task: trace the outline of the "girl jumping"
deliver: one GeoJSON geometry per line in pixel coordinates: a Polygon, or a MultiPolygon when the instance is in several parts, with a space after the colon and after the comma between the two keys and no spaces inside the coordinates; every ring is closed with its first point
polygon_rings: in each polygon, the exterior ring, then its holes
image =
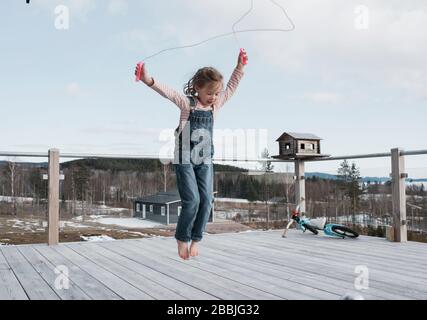
{"type": "Polygon", "coordinates": [[[223,76],[215,68],[205,67],[198,70],[185,86],[182,94],[150,77],[144,65],[138,66],[134,74],[148,86],[178,106],[181,111],[179,124],[175,132],[175,140],[174,163],[177,181],[177,185],[182,204],[182,210],[178,220],[175,235],[177,242],[179,256],[185,260],[198,255],[198,243],[202,240],[204,231],[213,205],[213,168],[212,157],[214,153],[213,146],[213,124],[217,113],[227,101],[231,98],[244,74],[243,70],[247,60],[247,54],[241,50],[238,61],[225,90],[223,90],[223,76]]]}

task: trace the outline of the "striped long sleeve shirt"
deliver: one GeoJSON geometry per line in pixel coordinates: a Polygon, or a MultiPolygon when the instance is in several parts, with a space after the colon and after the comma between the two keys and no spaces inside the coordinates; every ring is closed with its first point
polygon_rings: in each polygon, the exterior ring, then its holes
{"type": "MultiPolygon", "coordinates": [[[[181,111],[180,116],[179,127],[180,132],[184,127],[188,119],[190,112],[190,104],[189,100],[185,94],[180,93],[166,85],[157,81],[153,77],[154,83],[150,87],[164,97],[168,99],[176,105],[181,111]]],[[[229,80],[225,90],[221,91],[216,101],[212,106],[214,119],[215,119],[217,113],[223,106],[231,97],[237,89],[238,85],[244,74],[244,72],[236,68],[235,68],[229,80]]],[[[197,100],[196,110],[202,110],[207,111],[211,110],[211,106],[205,107],[197,100]]]]}

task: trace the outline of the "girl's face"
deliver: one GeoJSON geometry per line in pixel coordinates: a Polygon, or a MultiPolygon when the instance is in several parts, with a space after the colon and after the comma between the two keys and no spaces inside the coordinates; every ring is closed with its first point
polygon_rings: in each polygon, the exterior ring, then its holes
{"type": "Polygon", "coordinates": [[[218,82],[213,82],[215,83],[205,85],[203,88],[198,89],[196,88],[197,93],[198,91],[198,98],[201,103],[205,106],[209,106],[215,103],[218,97],[218,96],[222,89],[222,83],[218,82]]]}

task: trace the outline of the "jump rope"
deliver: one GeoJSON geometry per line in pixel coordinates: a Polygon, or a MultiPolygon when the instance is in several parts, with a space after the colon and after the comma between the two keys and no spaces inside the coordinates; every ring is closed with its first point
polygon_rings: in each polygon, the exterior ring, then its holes
{"type": "MultiPolygon", "coordinates": [[[[236,25],[240,23],[253,9],[254,0],[251,0],[251,5],[250,9],[246,12],[233,24],[232,28],[232,32],[217,35],[196,43],[187,45],[168,48],[155,53],[146,57],[141,61],[137,64],[136,81],[140,81],[142,74],[142,68],[145,62],[146,61],[156,56],[168,51],[177,50],[187,48],[195,47],[216,39],[233,35],[239,47],[241,47],[239,41],[237,37],[237,33],[260,32],[287,32],[295,30],[295,25],[289,16],[284,8],[274,0],[268,0],[280,9],[287,20],[290,22],[291,26],[289,29],[269,28],[260,28],[252,29],[236,30],[236,25]]],[[[243,54],[243,64],[247,64],[248,59],[245,50],[242,48],[240,48],[240,53],[243,54]]]]}

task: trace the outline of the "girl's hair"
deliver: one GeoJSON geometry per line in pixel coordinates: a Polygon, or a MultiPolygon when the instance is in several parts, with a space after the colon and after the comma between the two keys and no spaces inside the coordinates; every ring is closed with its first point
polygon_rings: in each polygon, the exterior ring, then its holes
{"type": "Polygon", "coordinates": [[[195,85],[199,88],[203,88],[207,85],[213,85],[216,83],[221,83],[222,85],[223,78],[222,74],[213,67],[206,67],[199,69],[196,73],[188,82],[184,87],[184,94],[192,96],[196,96],[195,85]]]}

